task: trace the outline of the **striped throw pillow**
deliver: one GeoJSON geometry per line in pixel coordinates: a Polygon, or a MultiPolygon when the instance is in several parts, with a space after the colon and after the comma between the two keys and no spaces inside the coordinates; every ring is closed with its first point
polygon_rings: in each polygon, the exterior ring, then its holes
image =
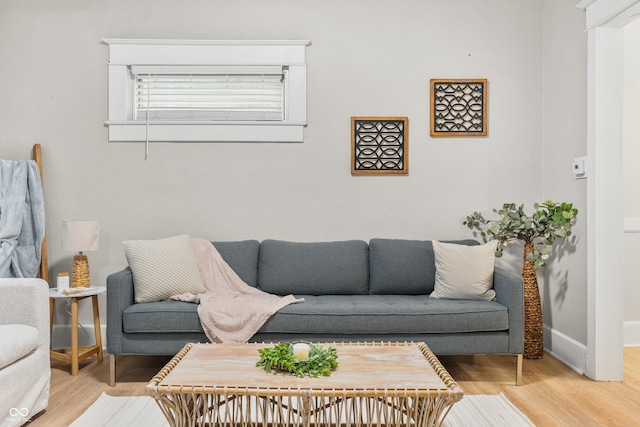
{"type": "Polygon", "coordinates": [[[201,279],[196,260],[191,243],[191,237],[186,235],[172,237],[155,240],[131,240],[123,242],[126,256],[133,275],[134,283],[134,298],[136,303],[154,302],[168,299],[170,296],[185,293],[201,294],[205,292],[205,288],[201,279]]]}

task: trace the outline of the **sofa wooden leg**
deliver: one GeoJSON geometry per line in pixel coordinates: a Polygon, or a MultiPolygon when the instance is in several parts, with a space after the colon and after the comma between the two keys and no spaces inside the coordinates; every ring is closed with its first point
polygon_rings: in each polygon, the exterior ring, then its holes
{"type": "Polygon", "coordinates": [[[116,384],[116,355],[111,354],[110,357],[110,363],[109,382],[109,386],[114,387],[116,384]]]}
{"type": "Polygon", "coordinates": [[[517,386],[521,385],[522,381],[522,372],[523,360],[523,356],[524,355],[520,354],[515,357],[517,357],[516,378],[516,384],[517,386]]]}

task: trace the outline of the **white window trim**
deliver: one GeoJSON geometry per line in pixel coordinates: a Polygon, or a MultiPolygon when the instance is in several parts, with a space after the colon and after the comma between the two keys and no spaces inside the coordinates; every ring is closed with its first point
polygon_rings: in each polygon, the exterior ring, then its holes
{"type": "Polygon", "coordinates": [[[307,125],[306,111],[306,74],[305,47],[311,43],[307,40],[274,41],[192,40],[116,39],[106,38],[102,41],[109,46],[109,103],[107,124],[110,142],[223,142],[303,142],[303,128],[307,125]],[[128,113],[132,99],[130,66],[229,66],[233,67],[256,66],[288,66],[284,121],[271,122],[259,121],[171,121],[153,122],[148,126],[143,122],[131,120],[128,113]]]}

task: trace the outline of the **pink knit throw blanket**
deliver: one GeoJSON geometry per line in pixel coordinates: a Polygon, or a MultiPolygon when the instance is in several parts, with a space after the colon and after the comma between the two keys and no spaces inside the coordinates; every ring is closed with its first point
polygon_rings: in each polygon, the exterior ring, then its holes
{"type": "Polygon", "coordinates": [[[304,299],[297,299],[292,295],[281,297],[264,292],[245,283],[222,258],[213,244],[205,239],[192,238],[192,245],[202,280],[206,289],[205,293],[197,295],[187,293],[173,296],[169,299],[190,302],[199,302],[198,313],[202,327],[211,342],[236,343],[247,342],[262,326],[272,315],[285,306],[294,303],[304,302],[304,299]]]}

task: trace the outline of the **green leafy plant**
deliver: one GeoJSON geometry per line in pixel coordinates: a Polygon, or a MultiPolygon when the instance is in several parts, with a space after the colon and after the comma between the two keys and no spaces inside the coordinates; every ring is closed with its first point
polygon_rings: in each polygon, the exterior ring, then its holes
{"type": "Polygon", "coordinates": [[[498,244],[495,257],[501,257],[504,247],[512,240],[523,240],[525,245],[529,244],[532,249],[526,253],[525,260],[531,262],[534,270],[545,266],[552,250],[552,246],[555,240],[569,236],[578,211],[571,203],[555,203],[550,200],[540,204],[535,202],[533,214],[529,215],[524,212],[524,205],[517,206],[513,203],[505,203],[501,209],[492,209],[501,218],[494,220],[486,220],[481,213],[475,212],[462,223],[473,230],[479,231],[485,243],[491,240],[497,240],[498,244]]]}
{"type": "Polygon", "coordinates": [[[326,376],[330,376],[332,371],[336,369],[338,365],[337,360],[337,350],[331,346],[324,350],[320,345],[310,344],[309,358],[304,360],[299,360],[295,358],[291,350],[291,344],[287,342],[277,344],[270,348],[259,349],[260,358],[256,365],[264,367],[264,370],[268,372],[273,371],[287,372],[300,377],[307,375],[311,377],[326,376]]]}

